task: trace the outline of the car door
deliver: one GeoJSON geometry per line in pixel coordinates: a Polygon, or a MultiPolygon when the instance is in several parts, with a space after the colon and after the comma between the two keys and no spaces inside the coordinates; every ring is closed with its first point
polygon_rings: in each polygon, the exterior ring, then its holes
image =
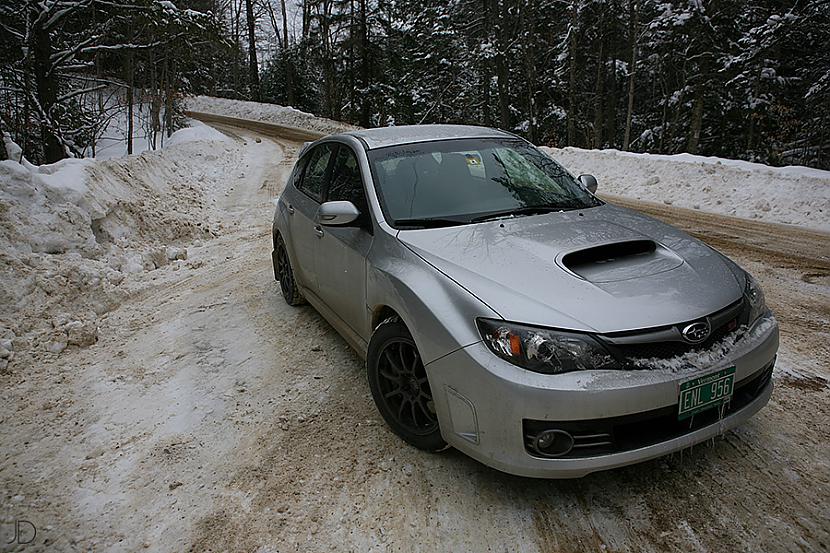
{"type": "Polygon", "coordinates": [[[322,200],[326,181],[336,147],[334,143],[325,143],[316,146],[304,156],[305,166],[296,184],[297,191],[287,197],[287,206],[290,234],[294,254],[293,269],[298,280],[304,287],[317,294],[318,290],[318,282],[315,266],[315,251],[319,241],[314,220],[317,211],[322,200]]]}
{"type": "Polygon", "coordinates": [[[368,314],[366,304],[366,260],[372,241],[372,224],[360,169],[356,155],[348,145],[340,145],[337,151],[326,190],[325,201],[348,200],[357,207],[361,214],[354,224],[347,226],[319,226],[316,260],[319,296],[352,330],[364,339],[368,339],[368,314]]]}

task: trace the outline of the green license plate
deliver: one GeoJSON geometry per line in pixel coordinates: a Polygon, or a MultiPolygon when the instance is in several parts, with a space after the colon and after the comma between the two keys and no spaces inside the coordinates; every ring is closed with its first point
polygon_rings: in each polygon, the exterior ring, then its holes
{"type": "Polygon", "coordinates": [[[733,392],[734,384],[735,367],[731,367],[683,382],[679,386],[678,413],[678,420],[682,420],[709,409],[726,404],[730,401],[733,392]]]}

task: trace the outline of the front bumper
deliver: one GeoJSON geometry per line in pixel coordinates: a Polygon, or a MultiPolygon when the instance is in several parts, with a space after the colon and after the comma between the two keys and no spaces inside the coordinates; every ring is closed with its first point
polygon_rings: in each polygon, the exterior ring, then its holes
{"type": "Polygon", "coordinates": [[[680,370],[581,371],[555,375],[533,373],[510,364],[493,355],[483,343],[474,344],[437,360],[426,366],[444,439],[458,449],[487,465],[505,472],[522,476],[554,478],[578,478],[593,472],[636,463],[678,451],[721,434],[750,418],[768,402],[772,391],[772,381],[758,377],[773,364],[778,347],[778,325],[771,316],[760,320],[752,327],[763,331],[747,333],[751,338],[740,341],[727,356],[704,368],[680,370]],[[583,421],[616,420],[640,414],[676,409],[679,384],[687,379],[731,366],[735,367],[735,390],[751,380],[760,383],[757,392],[721,419],[701,427],[693,427],[687,432],[647,445],[600,454],[553,459],[536,456],[526,449],[524,427],[527,421],[553,421],[578,424],[583,421]]]}

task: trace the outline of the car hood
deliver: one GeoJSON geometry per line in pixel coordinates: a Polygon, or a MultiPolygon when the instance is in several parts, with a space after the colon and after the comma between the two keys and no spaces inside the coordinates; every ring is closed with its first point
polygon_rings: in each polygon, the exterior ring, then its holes
{"type": "Polygon", "coordinates": [[[504,219],[469,225],[398,232],[398,239],[419,256],[481,300],[506,320],[531,324],[604,333],[669,325],[701,318],[725,307],[741,298],[742,286],[729,261],[701,242],[670,226],[633,211],[609,205],[584,210],[504,219]]]}

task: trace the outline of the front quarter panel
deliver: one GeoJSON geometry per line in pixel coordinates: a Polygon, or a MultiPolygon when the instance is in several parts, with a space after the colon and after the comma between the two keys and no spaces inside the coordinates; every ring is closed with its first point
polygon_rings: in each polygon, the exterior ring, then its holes
{"type": "Polygon", "coordinates": [[[425,365],[470,344],[481,341],[475,322],[476,317],[498,317],[498,315],[465,290],[410,251],[397,240],[394,234],[384,232],[375,243],[370,254],[367,276],[367,304],[373,314],[386,305],[396,311],[412,334],[425,365]]]}

